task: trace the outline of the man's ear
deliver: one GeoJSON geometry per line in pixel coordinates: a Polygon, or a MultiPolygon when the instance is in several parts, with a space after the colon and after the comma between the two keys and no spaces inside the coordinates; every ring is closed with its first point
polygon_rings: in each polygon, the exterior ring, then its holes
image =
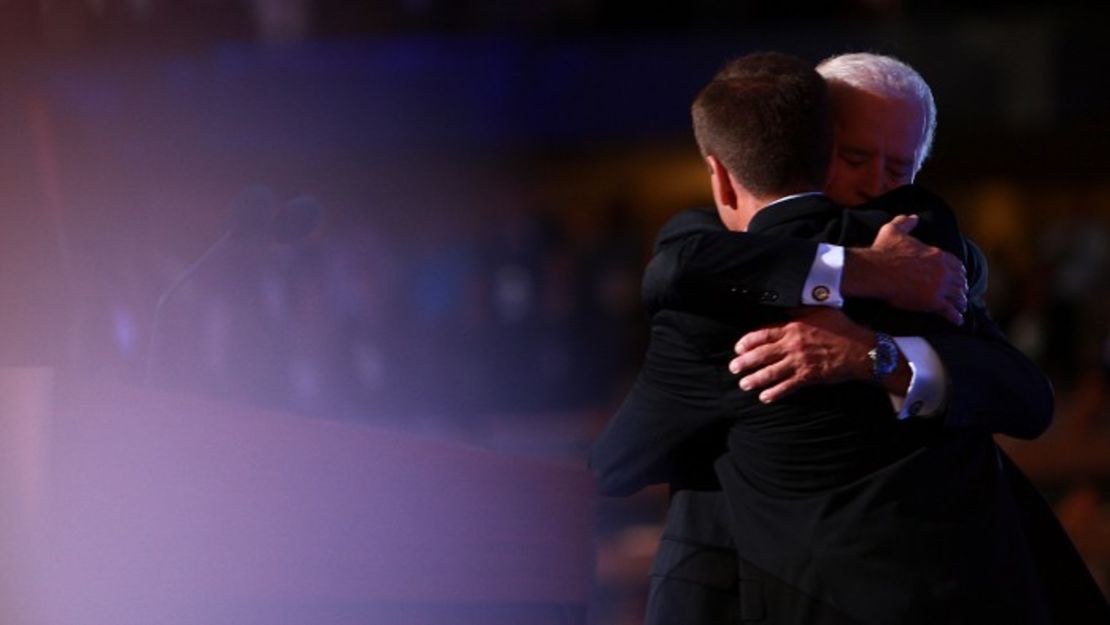
{"type": "Polygon", "coordinates": [[[719,159],[712,155],[707,155],[706,159],[710,172],[710,180],[714,201],[722,217],[729,211],[735,211],[737,207],[737,196],[732,177],[719,159]]]}

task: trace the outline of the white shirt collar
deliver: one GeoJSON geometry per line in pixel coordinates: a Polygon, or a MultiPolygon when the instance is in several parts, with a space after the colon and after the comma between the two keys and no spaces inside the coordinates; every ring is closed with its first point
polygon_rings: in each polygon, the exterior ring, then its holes
{"type": "Polygon", "coordinates": [[[798,198],[819,195],[823,195],[823,193],[819,191],[812,191],[810,192],[806,192],[784,196],[777,199],[765,205],[763,209],[779,203],[798,198]]]}

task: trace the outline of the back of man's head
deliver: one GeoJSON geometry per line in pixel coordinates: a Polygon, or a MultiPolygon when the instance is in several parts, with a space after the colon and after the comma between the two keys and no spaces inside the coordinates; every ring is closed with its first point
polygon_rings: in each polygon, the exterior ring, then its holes
{"type": "Polygon", "coordinates": [[[703,156],[716,157],[739,183],[755,196],[770,197],[820,189],[825,180],[832,148],[832,124],[826,82],[808,63],[795,57],[778,53],[753,53],[729,62],[698,95],[691,106],[695,136],[703,156]]]}
{"type": "Polygon", "coordinates": [[[919,104],[924,114],[924,126],[914,171],[918,170],[931,151],[936,125],[937,110],[933,95],[929,86],[920,74],[907,64],[893,57],[871,53],[860,52],[843,54],[827,58],[817,65],[817,71],[828,81],[831,94],[835,99],[838,89],[850,88],[886,98],[919,104]]]}

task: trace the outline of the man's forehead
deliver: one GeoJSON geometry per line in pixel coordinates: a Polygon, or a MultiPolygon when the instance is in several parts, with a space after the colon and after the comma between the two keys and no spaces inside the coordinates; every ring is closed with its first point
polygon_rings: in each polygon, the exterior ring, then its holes
{"type": "Polygon", "coordinates": [[[866,90],[849,85],[840,84],[837,88],[830,90],[832,108],[838,116],[843,115],[855,117],[859,115],[876,115],[880,114],[891,115],[897,114],[918,116],[925,117],[925,107],[923,102],[917,97],[910,95],[896,95],[866,90]]]}
{"type": "Polygon", "coordinates": [[[867,157],[873,156],[880,151],[884,151],[884,156],[889,160],[913,163],[912,144],[907,144],[900,147],[907,148],[902,150],[892,149],[899,147],[888,142],[859,141],[851,137],[838,136],[835,147],[838,153],[846,156],[867,157]]]}
{"type": "Polygon", "coordinates": [[[872,150],[881,145],[888,151],[904,153],[906,158],[912,160],[925,133],[925,112],[921,102],[855,90],[833,99],[838,144],[845,148],[872,150]]]}

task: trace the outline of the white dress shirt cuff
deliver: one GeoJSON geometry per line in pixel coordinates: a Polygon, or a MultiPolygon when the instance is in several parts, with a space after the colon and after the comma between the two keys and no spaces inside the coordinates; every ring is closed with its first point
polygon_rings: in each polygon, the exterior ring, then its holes
{"type": "Polygon", "coordinates": [[[803,305],[832,307],[841,308],[844,303],[841,291],[841,283],[844,265],[844,247],[825,243],[819,243],[815,257],[806,281],[803,288],[801,300],[803,305]]]}
{"type": "Polygon", "coordinates": [[[906,359],[911,370],[911,380],[905,398],[891,393],[890,397],[898,418],[902,420],[912,417],[932,417],[940,413],[946,405],[948,390],[947,374],[939,357],[927,341],[920,337],[892,337],[906,359]]]}

